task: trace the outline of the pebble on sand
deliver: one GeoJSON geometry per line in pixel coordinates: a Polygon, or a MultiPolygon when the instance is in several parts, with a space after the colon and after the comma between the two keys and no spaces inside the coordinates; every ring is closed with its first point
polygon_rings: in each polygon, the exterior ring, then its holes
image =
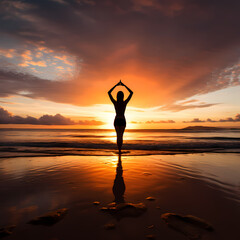
{"type": "Polygon", "coordinates": [[[116,225],[112,223],[108,223],[110,224],[105,224],[104,227],[106,230],[111,230],[116,228],[116,225]]]}
{"type": "Polygon", "coordinates": [[[103,206],[100,210],[105,211],[117,217],[117,218],[128,217],[137,217],[144,213],[147,209],[145,205],[143,203],[139,203],[133,204],[135,203],[117,203],[113,202],[104,207],[103,206]]]}
{"type": "Polygon", "coordinates": [[[179,232],[180,232],[186,236],[190,239],[200,239],[203,234],[207,231],[213,231],[213,228],[209,223],[202,219],[195,216],[189,215],[184,216],[174,213],[166,213],[161,215],[161,218],[165,221],[168,226],[179,232]]]}
{"type": "Polygon", "coordinates": [[[155,235],[146,235],[146,238],[149,239],[155,239],[155,235]]]}
{"type": "Polygon", "coordinates": [[[96,205],[100,205],[100,202],[98,201],[94,201],[93,204],[96,205]]]}
{"type": "Polygon", "coordinates": [[[12,225],[10,226],[1,227],[0,230],[0,238],[1,238],[11,235],[13,230],[16,226],[14,225],[12,225]]]}
{"type": "Polygon", "coordinates": [[[53,225],[62,219],[66,214],[68,210],[67,208],[63,208],[55,211],[50,212],[38,217],[33,219],[28,222],[29,224],[38,225],[42,225],[49,226],[53,225]]]}
{"type": "Polygon", "coordinates": [[[99,210],[103,211],[107,211],[109,209],[107,207],[103,207],[99,210]]]}
{"type": "Polygon", "coordinates": [[[147,226],[148,229],[152,229],[156,226],[152,225],[147,226]]]}
{"type": "Polygon", "coordinates": [[[146,200],[152,201],[157,200],[155,198],[150,196],[151,197],[147,197],[146,200]]]}

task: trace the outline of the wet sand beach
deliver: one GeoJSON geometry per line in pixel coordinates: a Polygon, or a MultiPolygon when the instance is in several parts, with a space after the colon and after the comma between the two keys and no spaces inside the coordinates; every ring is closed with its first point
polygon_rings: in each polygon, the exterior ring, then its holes
{"type": "Polygon", "coordinates": [[[183,215],[192,215],[200,218],[211,224],[213,231],[205,231],[201,234],[200,239],[234,240],[240,237],[239,227],[240,209],[240,155],[236,153],[212,153],[190,154],[133,156],[122,155],[120,166],[118,156],[113,151],[111,156],[61,156],[1,158],[0,163],[0,210],[1,214],[0,226],[17,225],[6,239],[116,239],[144,239],[151,238],[168,240],[177,239],[191,239],[178,229],[170,228],[160,216],[165,213],[175,213],[183,215]],[[147,209],[137,216],[133,217],[126,213],[117,215],[101,210],[117,199],[127,203],[143,203],[147,209]],[[28,224],[31,220],[46,213],[67,207],[67,213],[57,222],[49,226],[28,224]],[[145,199],[152,196],[152,201],[145,199]]]}

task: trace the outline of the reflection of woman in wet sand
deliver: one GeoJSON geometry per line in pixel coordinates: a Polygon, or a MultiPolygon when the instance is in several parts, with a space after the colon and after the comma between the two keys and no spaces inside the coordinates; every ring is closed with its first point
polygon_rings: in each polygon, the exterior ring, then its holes
{"type": "Polygon", "coordinates": [[[125,185],[123,177],[123,172],[121,158],[121,154],[119,154],[117,167],[116,170],[116,174],[112,190],[115,197],[114,202],[119,203],[123,203],[124,201],[125,185]]]}
{"type": "Polygon", "coordinates": [[[121,152],[122,145],[123,139],[123,134],[126,126],[126,122],[125,117],[124,115],[127,103],[129,102],[133,94],[133,92],[124,84],[120,81],[114,87],[110,89],[108,93],[111,100],[114,105],[116,113],[116,116],[114,121],[114,125],[117,135],[117,143],[119,152],[121,152]],[[122,91],[119,91],[117,94],[117,102],[113,97],[111,93],[114,90],[116,86],[124,86],[129,92],[130,93],[127,99],[124,102],[124,95],[122,91]]]}

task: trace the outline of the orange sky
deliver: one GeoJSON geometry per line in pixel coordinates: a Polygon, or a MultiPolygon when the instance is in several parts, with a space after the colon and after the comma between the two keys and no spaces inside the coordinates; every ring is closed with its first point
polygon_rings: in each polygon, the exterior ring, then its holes
{"type": "Polygon", "coordinates": [[[13,124],[19,127],[28,123],[36,127],[48,124],[57,125],[61,123],[65,127],[96,128],[111,128],[115,112],[106,93],[120,79],[133,90],[134,94],[126,113],[129,128],[180,128],[191,124],[231,126],[240,126],[238,117],[240,102],[238,95],[240,82],[239,46],[240,34],[236,29],[239,22],[238,3],[221,0],[221,4],[216,5],[212,2],[197,1],[190,3],[184,0],[174,0],[162,1],[158,0],[96,1],[46,1],[42,2],[22,1],[6,1],[0,3],[4,13],[0,19],[1,28],[0,51],[0,119],[1,127],[7,127],[13,124]]]}

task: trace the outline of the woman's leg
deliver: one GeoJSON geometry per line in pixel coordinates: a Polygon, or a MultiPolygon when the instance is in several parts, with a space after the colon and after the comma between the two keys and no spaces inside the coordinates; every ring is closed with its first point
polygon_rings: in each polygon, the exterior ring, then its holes
{"type": "Polygon", "coordinates": [[[119,152],[121,152],[122,145],[123,141],[123,135],[125,128],[125,126],[115,126],[115,128],[117,135],[117,143],[119,152]]]}

